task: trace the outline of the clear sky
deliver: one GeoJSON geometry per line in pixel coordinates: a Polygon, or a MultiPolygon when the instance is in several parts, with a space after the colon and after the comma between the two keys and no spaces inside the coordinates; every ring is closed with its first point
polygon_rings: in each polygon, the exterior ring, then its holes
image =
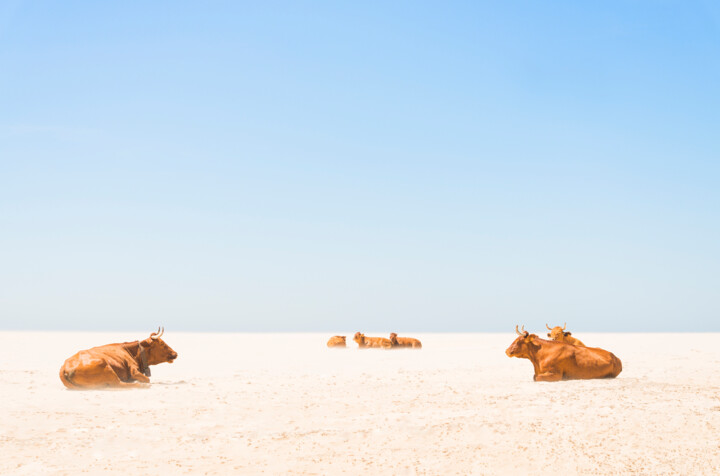
{"type": "Polygon", "coordinates": [[[512,331],[516,322],[541,331],[546,321],[585,331],[720,331],[720,8],[716,2],[652,1],[405,2],[102,2],[6,1],[0,3],[0,329],[148,330],[162,324],[169,330],[296,331],[512,331]]]}

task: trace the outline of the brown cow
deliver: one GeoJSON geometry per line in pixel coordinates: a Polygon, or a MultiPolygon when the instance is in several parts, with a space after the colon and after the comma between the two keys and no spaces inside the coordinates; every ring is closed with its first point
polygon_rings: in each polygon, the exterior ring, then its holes
{"type": "Polygon", "coordinates": [[[389,337],[393,347],[408,347],[418,349],[422,349],[422,344],[418,339],[406,337],[398,337],[396,333],[391,333],[389,337]]]}
{"type": "Polygon", "coordinates": [[[357,331],[353,340],[358,344],[359,348],[383,348],[388,349],[392,348],[392,342],[388,339],[380,337],[367,337],[363,334],[357,331]]]}
{"type": "Polygon", "coordinates": [[[346,336],[334,336],[329,339],[327,343],[327,347],[346,347],[346,336]]]}
{"type": "Polygon", "coordinates": [[[565,323],[564,327],[557,326],[551,329],[546,322],[547,329],[552,331],[546,335],[553,340],[559,342],[564,342],[573,345],[579,346],[586,347],[580,340],[571,336],[571,332],[565,332],[567,324],[565,323]]]}
{"type": "Polygon", "coordinates": [[[506,354],[510,357],[527,358],[532,362],[534,369],[534,381],[553,381],[578,379],[615,378],[622,370],[621,361],[613,354],[603,349],[595,348],[581,347],[560,342],[544,340],[534,334],[530,334],[522,328],[522,332],[518,330],[516,325],[516,331],[519,336],[506,350],[506,354]]]}
{"type": "Polygon", "coordinates": [[[159,328],[157,333],[151,333],[150,337],[141,341],[111,344],[80,351],[65,361],[59,372],[60,379],[67,388],[75,389],[106,388],[110,387],[121,388],[128,388],[149,387],[150,366],[166,362],[172,363],[177,357],[177,353],[159,337],[165,332],[159,328]]]}

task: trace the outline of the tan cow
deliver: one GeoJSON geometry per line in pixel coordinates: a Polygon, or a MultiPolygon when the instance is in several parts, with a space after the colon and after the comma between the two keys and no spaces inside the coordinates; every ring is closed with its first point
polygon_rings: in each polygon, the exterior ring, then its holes
{"type": "Polygon", "coordinates": [[[389,349],[393,347],[392,342],[388,339],[380,337],[367,337],[363,334],[357,331],[353,340],[357,343],[359,348],[380,348],[389,349]]]}
{"type": "Polygon", "coordinates": [[[530,334],[523,328],[520,332],[516,325],[516,333],[519,335],[506,351],[508,357],[526,358],[534,365],[534,381],[554,381],[576,379],[589,379],[614,378],[622,372],[622,362],[613,354],[603,349],[583,347],[560,342],[541,339],[536,334],[530,334]]]}
{"type": "Polygon", "coordinates": [[[407,347],[417,349],[422,349],[422,344],[418,339],[406,337],[398,337],[396,333],[391,333],[389,337],[392,344],[394,348],[397,347],[402,348],[407,347]]]}
{"type": "Polygon", "coordinates": [[[66,360],[60,370],[59,375],[62,382],[69,389],[117,388],[148,387],[150,372],[149,366],[167,362],[172,363],[179,355],[160,338],[164,331],[159,328],[157,333],[151,333],[150,337],[141,341],[111,344],[80,351],[66,360]]]}
{"type": "Polygon", "coordinates": [[[329,339],[327,343],[327,347],[331,348],[338,347],[346,347],[346,336],[334,336],[329,339]]]}
{"type": "Polygon", "coordinates": [[[573,345],[579,346],[586,347],[580,340],[571,336],[571,332],[565,332],[567,324],[565,323],[563,327],[557,326],[551,329],[546,322],[546,328],[551,331],[546,335],[555,341],[567,343],[573,345]]]}

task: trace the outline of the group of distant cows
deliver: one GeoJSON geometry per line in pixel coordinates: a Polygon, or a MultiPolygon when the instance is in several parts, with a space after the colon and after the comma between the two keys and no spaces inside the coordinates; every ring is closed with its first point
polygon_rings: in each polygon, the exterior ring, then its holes
{"type": "MultiPolygon", "coordinates": [[[[363,333],[357,332],[354,336],[353,340],[358,344],[358,348],[362,349],[367,348],[381,348],[385,349],[400,348],[405,348],[422,349],[422,344],[418,339],[406,337],[398,337],[396,333],[390,333],[389,338],[375,337],[366,337],[363,333]]],[[[333,348],[346,347],[346,336],[332,336],[327,343],[327,347],[333,348]]]]}
{"type": "Polygon", "coordinates": [[[525,330],[523,325],[522,330],[515,329],[518,336],[506,351],[507,356],[529,359],[532,363],[535,371],[533,379],[537,381],[553,381],[577,379],[615,378],[622,370],[622,363],[614,354],[603,349],[586,347],[581,341],[572,337],[570,332],[565,332],[566,324],[563,328],[557,327],[551,328],[546,324],[551,333],[546,334],[553,340],[541,339],[525,330]]]}
{"type": "MultiPolygon", "coordinates": [[[[146,339],[133,342],[110,344],[81,351],[66,360],[59,372],[61,381],[68,389],[117,388],[141,388],[150,386],[150,366],[166,362],[172,363],[179,355],[161,339],[164,329],[160,328],[146,339]]],[[[529,359],[534,366],[534,381],[553,381],[577,379],[615,378],[622,370],[622,363],[613,353],[602,349],[588,347],[565,331],[566,326],[550,328],[546,323],[551,340],[542,339],[516,326],[518,336],[505,352],[507,356],[529,359]]],[[[358,331],[353,338],[360,348],[381,348],[388,349],[400,347],[419,349],[423,346],[418,339],[398,337],[395,333],[390,334],[390,338],[368,337],[358,331]]],[[[346,336],[333,336],[327,343],[327,347],[346,347],[346,336]]]]}

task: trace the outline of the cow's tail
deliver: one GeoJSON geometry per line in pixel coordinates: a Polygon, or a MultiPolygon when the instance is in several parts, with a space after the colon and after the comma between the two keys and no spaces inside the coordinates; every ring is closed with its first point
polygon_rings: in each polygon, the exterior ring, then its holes
{"type": "Polygon", "coordinates": [[[80,387],[75,384],[71,381],[74,371],[68,372],[64,366],[60,369],[59,376],[63,384],[69,389],[79,389],[80,387]]]}

